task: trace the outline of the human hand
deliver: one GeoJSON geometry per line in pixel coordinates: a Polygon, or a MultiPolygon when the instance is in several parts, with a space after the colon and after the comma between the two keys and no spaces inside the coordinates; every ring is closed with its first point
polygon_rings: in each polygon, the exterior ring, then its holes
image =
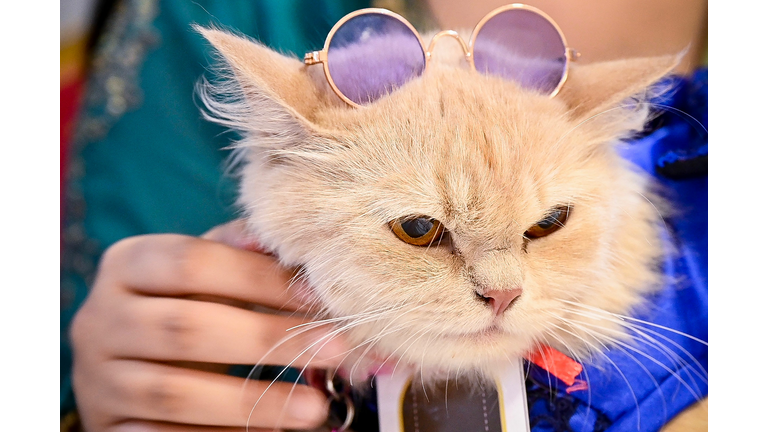
{"type": "Polygon", "coordinates": [[[244,379],[225,375],[222,371],[229,364],[273,364],[329,368],[338,366],[347,350],[340,338],[328,337],[330,328],[310,327],[286,331],[305,322],[301,300],[289,293],[290,272],[277,266],[277,262],[268,255],[242,249],[249,246],[241,220],[215,228],[201,238],[167,234],[132,237],[119,242],[105,251],[91,292],[72,322],[71,335],[74,354],[73,385],[82,421],[87,431],[217,431],[242,430],[247,421],[251,431],[278,428],[304,429],[320,425],[327,416],[327,403],[321,392],[308,386],[279,382],[254,381],[244,387],[244,379]],[[255,312],[247,306],[254,304],[297,313],[290,316],[255,312]],[[289,339],[273,349],[280,341],[291,335],[289,339]]]}

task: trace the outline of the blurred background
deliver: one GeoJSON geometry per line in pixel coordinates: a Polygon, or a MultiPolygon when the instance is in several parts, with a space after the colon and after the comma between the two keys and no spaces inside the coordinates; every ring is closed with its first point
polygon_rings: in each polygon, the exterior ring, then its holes
{"type": "Polygon", "coordinates": [[[112,7],[114,0],[107,1],[91,0],[61,0],[60,5],[60,101],[61,115],[60,119],[61,127],[61,182],[63,188],[67,159],[67,151],[71,135],[76,112],[79,106],[80,95],[84,84],[87,58],[94,45],[91,35],[95,33],[97,25],[102,25],[108,9],[112,7]]]}

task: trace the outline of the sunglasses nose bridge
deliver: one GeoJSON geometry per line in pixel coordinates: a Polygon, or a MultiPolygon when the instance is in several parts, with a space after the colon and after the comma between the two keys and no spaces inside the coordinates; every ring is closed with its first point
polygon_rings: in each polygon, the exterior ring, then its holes
{"type": "Polygon", "coordinates": [[[429,45],[427,52],[425,53],[428,60],[431,59],[436,43],[440,38],[445,37],[450,37],[456,40],[460,45],[464,53],[466,60],[471,64],[471,53],[468,46],[461,36],[457,32],[453,30],[444,30],[434,35],[429,45]]]}

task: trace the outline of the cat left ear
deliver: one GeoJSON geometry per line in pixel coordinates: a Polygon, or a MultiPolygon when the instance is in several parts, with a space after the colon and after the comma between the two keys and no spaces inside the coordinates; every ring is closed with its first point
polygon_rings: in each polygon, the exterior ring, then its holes
{"type": "Polygon", "coordinates": [[[572,117],[578,120],[585,120],[615,108],[628,98],[640,95],[652,85],[668,74],[679,64],[683,54],[656,57],[628,59],[595,63],[584,65],[577,65],[571,68],[566,83],[556,97],[564,100],[570,108],[572,117]]]}
{"type": "Polygon", "coordinates": [[[196,26],[193,28],[210,42],[226,63],[229,74],[228,81],[207,85],[202,89],[203,97],[209,116],[213,120],[238,130],[256,133],[267,140],[260,140],[260,145],[269,145],[270,139],[273,145],[278,146],[301,142],[317,129],[311,121],[317,109],[328,103],[328,99],[301,61],[278,53],[257,42],[219,30],[196,26]]]}

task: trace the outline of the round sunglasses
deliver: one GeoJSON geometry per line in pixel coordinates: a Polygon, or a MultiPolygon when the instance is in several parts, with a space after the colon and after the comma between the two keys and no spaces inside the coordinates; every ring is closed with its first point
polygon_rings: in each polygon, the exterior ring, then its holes
{"type": "Polygon", "coordinates": [[[348,14],[336,23],[327,36],[323,50],[305,53],[304,63],[308,65],[322,63],[327,80],[335,93],[348,104],[356,107],[376,101],[424,73],[428,66],[436,41],[443,36],[453,37],[458,41],[472,70],[514,81],[523,87],[554,97],[559,91],[567,79],[569,63],[579,58],[579,53],[568,46],[561,30],[551,18],[539,9],[524,4],[511,4],[494,9],[475,26],[468,45],[454,30],[441,31],[434,36],[427,50],[419,33],[405,18],[389,10],[377,8],[362,9],[348,14]]]}

